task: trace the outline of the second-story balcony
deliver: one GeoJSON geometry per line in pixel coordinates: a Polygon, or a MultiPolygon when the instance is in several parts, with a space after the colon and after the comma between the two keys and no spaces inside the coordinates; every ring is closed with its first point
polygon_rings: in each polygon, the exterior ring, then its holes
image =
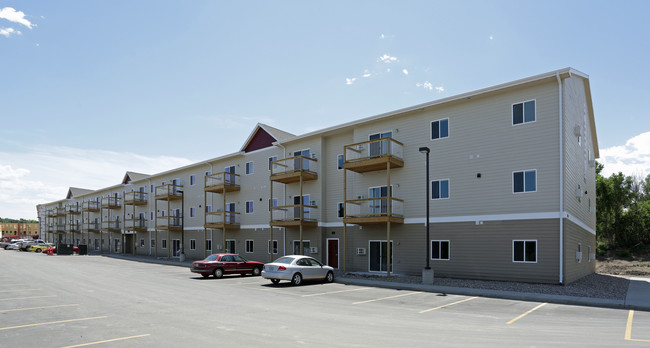
{"type": "Polygon", "coordinates": [[[351,170],[360,173],[387,169],[389,164],[391,168],[399,168],[404,166],[403,155],[403,144],[400,142],[391,138],[382,138],[344,146],[344,161],[343,165],[344,169],[351,170]]]}
{"type": "Polygon", "coordinates": [[[294,156],[287,158],[278,160],[271,162],[271,173],[270,180],[286,184],[298,182],[302,179],[302,181],[307,181],[316,180],[318,177],[318,161],[314,158],[303,156],[294,156]]]}
{"type": "Polygon", "coordinates": [[[67,231],[72,232],[80,232],[81,230],[81,224],[77,222],[68,222],[67,226],[67,231]]]}
{"type": "Polygon", "coordinates": [[[55,209],[54,207],[55,216],[64,216],[66,215],[66,211],[65,207],[56,207],[55,209]]]}
{"type": "Polygon", "coordinates": [[[54,224],[51,224],[47,225],[47,229],[46,227],[47,232],[55,232],[55,226],[54,224]]]}
{"type": "Polygon", "coordinates": [[[97,201],[84,201],[82,205],[82,209],[83,211],[94,212],[99,212],[100,210],[100,203],[97,201]]]}
{"type": "Polygon", "coordinates": [[[83,229],[83,232],[99,232],[100,230],[100,223],[98,222],[87,222],[82,224],[83,229]]]}
{"type": "Polygon", "coordinates": [[[148,201],[148,194],[145,192],[134,191],[130,192],[126,192],[124,199],[124,204],[127,205],[133,205],[140,206],[147,205],[148,201]]]}
{"type": "Polygon", "coordinates": [[[148,222],[146,219],[142,218],[136,218],[132,219],[125,219],[124,222],[124,227],[126,231],[132,231],[143,232],[147,231],[148,226],[148,222]]]}
{"type": "Polygon", "coordinates": [[[67,214],[76,215],[81,214],[81,205],[78,203],[74,203],[76,204],[71,204],[66,207],[66,210],[67,214]]]}
{"type": "Polygon", "coordinates": [[[155,228],[161,230],[181,231],[183,224],[183,217],[179,216],[156,216],[156,224],[155,228]]]}
{"type": "Polygon", "coordinates": [[[103,197],[101,201],[101,207],[104,209],[119,209],[121,206],[121,199],[118,197],[111,196],[109,197],[103,197]]]}
{"type": "Polygon", "coordinates": [[[344,222],[347,223],[363,225],[366,224],[373,224],[390,222],[404,224],[403,205],[404,201],[400,199],[392,197],[381,197],[379,198],[373,198],[349,200],[345,201],[345,211],[344,222]]]}
{"type": "Polygon", "coordinates": [[[278,206],[272,208],[270,226],[281,227],[289,227],[308,226],[310,227],[317,226],[318,220],[315,215],[315,211],[312,209],[317,209],[317,205],[296,204],[294,205],[278,206]]]}
{"type": "Polygon", "coordinates": [[[54,232],[66,232],[66,224],[64,223],[58,223],[54,225],[54,232]]]}
{"type": "Polygon", "coordinates": [[[155,191],[155,200],[163,200],[167,201],[180,200],[182,197],[182,191],[183,185],[168,184],[156,186],[155,191]]]}
{"type": "Polygon", "coordinates": [[[237,174],[225,172],[215,173],[216,174],[207,175],[205,178],[205,185],[204,192],[210,192],[220,193],[229,192],[240,191],[240,176],[237,174]]]}
{"type": "Polygon", "coordinates": [[[240,212],[222,211],[218,211],[216,212],[206,212],[205,228],[220,229],[240,229],[240,212]]]}
{"type": "Polygon", "coordinates": [[[116,232],[120,232],[121,230],[121,221],[117,220],[113,220],[115,221],[103,221],[101,224],[101,230],[103,231],[116,232]]]}
{"type": "Polygon", "coordinates": [[[52,208],[47,211],[47,216],[50,217],[55,217],[57,216],[57,212],[56,208],[52,208]]]}

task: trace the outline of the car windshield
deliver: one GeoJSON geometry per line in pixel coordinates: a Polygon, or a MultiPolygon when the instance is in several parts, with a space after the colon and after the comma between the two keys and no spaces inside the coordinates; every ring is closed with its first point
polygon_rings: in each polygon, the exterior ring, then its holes
{"type": "Polygon", "coordinates": [[[291,264],[295,258],[291,257],[282,257],[274,261],[274,263],[291,264]]]}
{"type": "Polygon", "coordinates": [[[234,255],[233,257],[233,261],[238,262],[246,262],[248,261],[244,258],[238,255],[234,255]]]}
{"type": "Polygon", "coordinates": [[[209,256],[204,259],[206,261],[213,261],[217,259],[218,255],[214,254],[209,256]]]}

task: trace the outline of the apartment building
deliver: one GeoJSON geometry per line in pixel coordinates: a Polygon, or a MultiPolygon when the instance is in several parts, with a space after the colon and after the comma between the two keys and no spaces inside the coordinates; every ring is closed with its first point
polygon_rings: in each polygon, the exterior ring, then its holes
{"type": "Polygon", "coordinates": [[[428,259],[437,276],[567,284],[595,271],[595,161],[598,149],[588,76],[574,69],[566,68],[296,136],[260,123],[242,143],[241,151],[169,171],[150,175],[127,172],[120,184],[98,190],[71,189],[65,199],[37,206],[44,235],[57,240],[87,244],[92,252],[118,252],[160,257],[200,259],[211,253],[229,251],[264,263],[284,254],[309,254],[334,267],[347,271],[395,274],[420,274],[428,259]],[[418,150],[422,147],[430,148],[429,181],[426,181],[425,155],[418,150]],[[425,223],[428,216],[431,236],[426,240],[425,223]]]}
{"type": "Polygon", "coordinates": [[[38,223],[0,223],[0,233],[3,239],[4,237],[9,239],[14,238],[35,238],[39,236],[39,228],[38,223]]]}

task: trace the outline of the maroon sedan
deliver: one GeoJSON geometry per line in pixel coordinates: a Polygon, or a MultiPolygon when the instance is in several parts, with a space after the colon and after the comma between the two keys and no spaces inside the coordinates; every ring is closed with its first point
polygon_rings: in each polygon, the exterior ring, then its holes
{"type": "Polygon", "coordinates": [[[213,254],[201,261],[193,261],[191,268],[191,272],[201,274],[205,279],[212,275],[216,278],[220,278],[225,274],[239,274],[244,275],[249,273],[255,276],[259,276],[264,266],[264,263],[253,261],[249,261],[245,259],[237,254],[213,254]]]}

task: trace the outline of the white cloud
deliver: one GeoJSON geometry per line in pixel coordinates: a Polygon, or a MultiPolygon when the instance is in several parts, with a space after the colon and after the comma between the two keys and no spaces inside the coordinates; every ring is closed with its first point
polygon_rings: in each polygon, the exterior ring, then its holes
{"type": "Polygon", "coordinates": [[[385,35],[383,34],[381,34],[380,37],[381,39],[385,39],[385,35]]]}
{"type": "Polygon", "coordinates": [[[346,85],[352,85],[355,81],[358,78],[346,78],[346,85]]]}
{"type": "Polygon", "coordinates": [[[368,70],[364,70],[364,74],[362,75],[364,78],[368,78],[369,77],[372,75],[368,70]]]}
{"type": "Polygon", "coordinates": [[[604,164],[603,173],[604,177],[616,173],[621,172],[626,175],[638,175],[644,177],[650,174],[650,132],[646,132],[629,139],[624,145],[611,147],[600,150],[600,154],[599,163],[604,164]]]}
{"type": "Polygon", "coordinates": [[[399,60],[395,57],[390,56],[387,54],[385,54],[378,58],[377,62],[390,63],[396,62],[399,60]]]}
{"type": "Polygon", "coordinates": [[[493,40],[494,38],[491,34],[489,37],[489,40],[493,40]]]}
{"type": "Polygon", "coordinates": [[[0,19],[5,19],[9,21],[21,24],[31,29],[34,26],[30,21],[25,18],[25,13],[21,11],[17,11],[13,8],[9,7],[4,8],[0,9],[0,19]]]}
{"type": "Polygon", "coordinates": [[[444,92],[444,87],[442,86],[436,86],[435,89],[436,91],[440,93],[440,92],[444,92]]]}
{"type": "Polygon", "coordinates": [[[407,69],[403,69],[402,72],[403,74],[408,75],[408,73],[409,73],[407,69]]]}
{"type": "Polygon", "coordinates": [[[421,87],[425,89],[432,90],[433,90],[433,85],[428,81],[423,82],[425,83],[416,83],[416,87],[421,87]]]}
{"type": "Polygon", "coordinates": [[[0,35],[7,37],[11,36],[12,34],[16,34],[18,35],[23,34],[19,31],[17,31],[12,28],[0,28],[0,35]]]}
{"type": "Polygon", "coordinates": [[[154,174],[193,163],[190,159],[167,156],[145,156],[132,153],[122,153],[104,150],[46,146],[36,146],[23,153],[12,153],[0,152],[0,210],[2,217],[13,218],[36,218],[36,205],[53,201],[64,199],[70,186],[91,189],[98,189],[115,185],[120,183],[126,170],[150,174],[154,174]]]}

